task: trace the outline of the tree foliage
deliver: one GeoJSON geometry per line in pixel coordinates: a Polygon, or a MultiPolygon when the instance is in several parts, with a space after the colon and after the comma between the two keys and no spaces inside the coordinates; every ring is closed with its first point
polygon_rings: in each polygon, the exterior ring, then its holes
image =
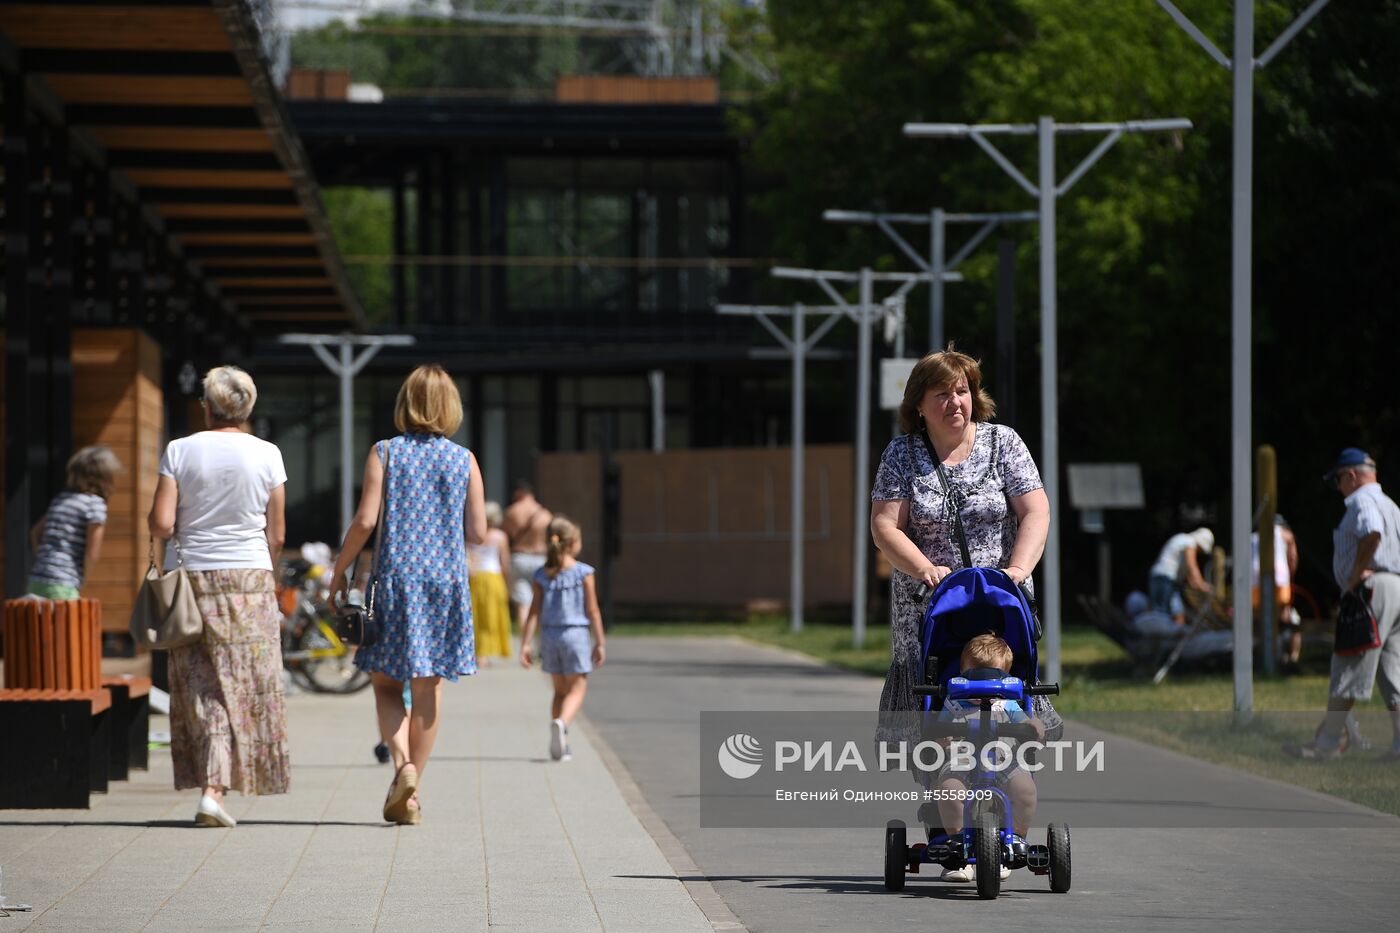
{"type": "MultiPolygon", "coordinates": [[[[889,0],[861,5],[827,0],[770,0],[767,13],[778,80],[736,125],[752,137],[753,162],[766,178],[758,201],[778,257],[830,268],[909,266],[875,229],[820,224],[823,207],[908,211],[1034,209],[1036,203],[968,140],[905,140],[903,122],[1031,122],[1044,113],[1062,122],[1186,116],[1196,125],[1188,134],[1126,136],[1057,205],[1061,462],[1139,461],[1145,469],[1150,515],[1115,515],[1111,531],[1127,548],[1119,583],[1134,586],[1160,538],[1200,514],[1228,541],[1229,464],[1231,119],[1230,74],[1210,60],[1151,0],[889,0]]],[[[1254,311],[1254,440],[1279,447],[1282,510],[1296,523],[1318,591],[1338,503],[1315,479],[1343,444],[1361,444],[1400,463],[1389,348],[1397,344],[1395,263],[1385,261],[1400,195],[1397,108],[1400,0],[1331,5],[1256,79],[1254,311]]],[[[1021,413],[1016,426],[1037,449],[1040,427],[1031,413],[1038,383],[1037,245],[1035,225],[1020,225],[1018,274],[1021,413]]],[[[969,281],[947,286],[948,332],[964,348],[992,357],[993,250],[985,249],[963,267],[969,281]]],[[[1230,50],[1231,5],[1199,0],[1178,3],[1221,49],[1230,50]]],[[[1305,5],[1301,0],[1259,0],[1256,48],[1261,51],[1305,5]]],[[[1067,569],[1085,589],[1093,572],[1092,542],[1065,511],[1067,569]]],[[[997,145],[1033,180],[1036,164],[1033,138],[998,138],[997,145]]],[[[1095,140],[1061,137],[1057,156],[1062,179],[1095,140]]],[[[914,346],[927,338],[916,313],[914,346]]]]}
{"type": "Polygon", "coordinates": [[[392,257],[393,206],[391,190],[351,187],[336,187],[322,190],[322,198],[340,254],[346,258],[346,271],[352,286],[362,305],[371,324],[377,326],[386,324],[392,319],[392,266],[381,260],[367,257],[392,257]]]}
{"type": "Polygon", "coordinates": [[[626,39],[575,32],[522,29],[460,23],[411,12],[387,12],[361,18],[353,25],[340,22],[294,34],[290,43],[293,68],[350,70],[354,81],[379,85],[387,94],[476,93],[498,96],[501,92],[551,92],[557,75],[618,73],[631,69],[626,39]]]}

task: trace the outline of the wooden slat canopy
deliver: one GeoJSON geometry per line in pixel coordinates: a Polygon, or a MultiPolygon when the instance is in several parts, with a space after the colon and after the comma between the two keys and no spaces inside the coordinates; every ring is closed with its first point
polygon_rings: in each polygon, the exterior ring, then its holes
{"type": "Polygon", "coordinates": [[[106,150],[110,167],[123,173],[166,223],[166,229],[240,313],[279,328],[305,322],[324,327],[362,327],[365,318],[346,279],[303,148],[286,120],[260,48],[258,29],[246,0],[81,0],[35,0],[0,4],[0,37],[15,48],[22,70],[39,77],[63,107],[66,121],[106,150]]]}

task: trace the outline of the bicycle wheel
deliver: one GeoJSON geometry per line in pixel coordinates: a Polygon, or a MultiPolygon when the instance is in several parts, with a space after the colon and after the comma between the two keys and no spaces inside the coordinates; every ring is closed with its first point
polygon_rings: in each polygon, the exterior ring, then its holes
{"type": "Polygon", "coordinates": [[[303,662],[307,654],[298,647],[301,634],[296,627],[296,622],[304,622],[305,620],[299,618],[291,620],[284,620],[281,631],[281,650],[284,670],[290,675],[292,681],[289,687],[305,690],[315,689],[308,679],[303,668],[303,662]]]}
{"type": "Polygon", "coordinates": [[[297,645],[298,653],[304,655],[300,663],[300,673],[316,692],[343,694],[356,692],[370,685],[370,675],[353,665],[353,647],[340,641],[327,621],[317,618],[307,624],[300,636],[297,645]]]}

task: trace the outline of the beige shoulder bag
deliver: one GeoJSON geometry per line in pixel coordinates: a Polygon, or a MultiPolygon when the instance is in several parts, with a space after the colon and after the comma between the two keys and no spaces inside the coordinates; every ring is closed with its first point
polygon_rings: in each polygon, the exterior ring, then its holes
{"type": "Polygon", "coordinates": [[[202,639],[203,620],[177,541],[172,537],[169,542],[177,551],[177,566],[172,572],[161,574],[156,565],[153,537],[150,544],[150,563],[134,605],[130,619],[130,631],[137,645],[150,649],[166,649],[184,646],[202,639]]]}

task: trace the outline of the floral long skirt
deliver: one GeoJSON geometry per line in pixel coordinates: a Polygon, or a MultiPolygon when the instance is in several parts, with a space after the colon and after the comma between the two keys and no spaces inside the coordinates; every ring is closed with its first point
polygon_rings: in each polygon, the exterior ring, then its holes
{"type": "Polygon", "coordinates": [[[280,615],[271,571],[243,568],[188,572],[204,622],[203,641],[169,651],[171,743],[175,789],[221,786],[247,794],[278,794],[288,792],[290,776],[280,640],[280,615]]]}

